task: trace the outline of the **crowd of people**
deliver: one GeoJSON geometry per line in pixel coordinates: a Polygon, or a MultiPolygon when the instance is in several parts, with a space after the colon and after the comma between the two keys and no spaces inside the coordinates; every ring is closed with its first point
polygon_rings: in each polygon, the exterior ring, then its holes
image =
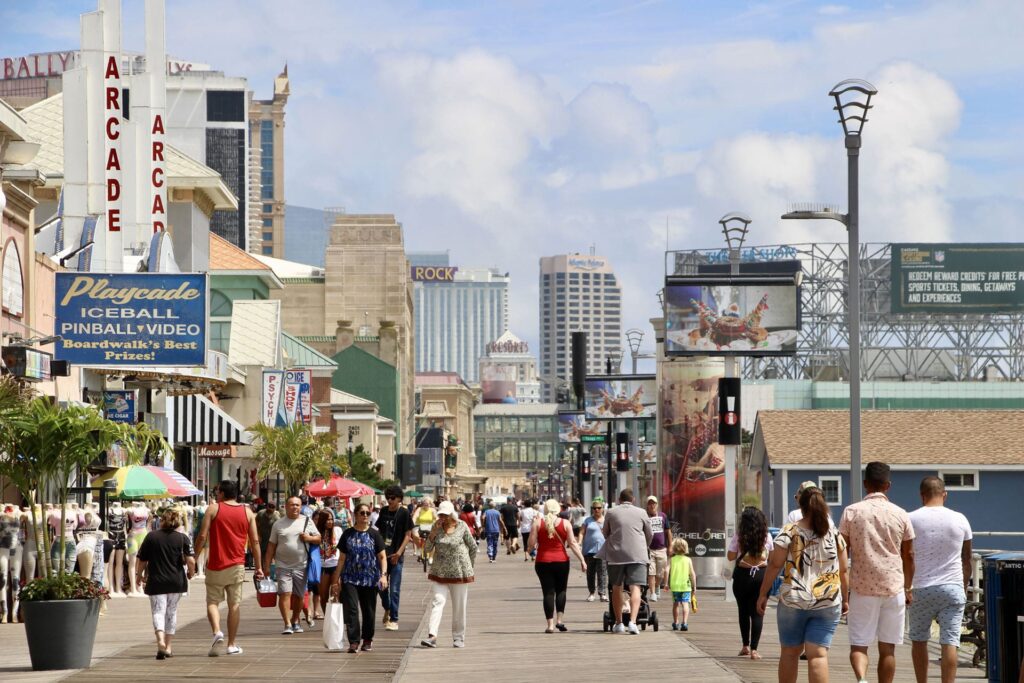
{"type": "MultiPolygon", "coordinates": [[[[315,625],[332,599],[342,602],[349,652],[372,651],[379,601],[386,630],[398,630],[403,565],[410,545],[423,560],[433,590],[424,647],[437,648],[442,613],[450,603],[453,647],[465,647],[467,607],[479,545],[485,543],[488,562],[496,563],[502,544],[508,557],[523,554],[523,562],[533,562],[540,588],[545,634],[566,630],[567,589],[573,558],[586,577],[587,601],[610,602],[611,632],[636,634],[641,601],[655,602],[671,594],[673,630],[689,631],[698,582],[685,538],[673,537],[671,525],[653,495],[639,508],[630,489],[621,490],[613,507],[600,497],[592,499],[589,512],[577,501],[475,501],[423,500],[406,506],[400,487],[388,487],[380,510],[361,502],[352,509],[328,500],[321,508],[301,496],[288,498],[282,514],[272,503],[256,508],[238,501],[234,482],[224,481],[204,516],[194,544],[180,531],[183,521],[174,509],[163,512],[159,532],[148,535],[140,549],[137,580],[150,597],[159,659],[171,657],[178,599],[196,570],[195,557],[206,550],[205,582],[208,619],[213,635],[209,656],[243,654],[237,642],[242,591],[247,561],[260,581],[272,569],[285,636],[315,625]],[[227,635],[220,623],[220,603],[227,601],[227,635]],[[303,605],[308,590],[314,599],[303,605]]],[[[740,630],[740,656],[760,660],[758,649],[770,595],[777,589],[776,623],[781,647],[778,680],[796,682],[799,660],[807,660],[810,682],[828,681],[828,652],[842,615],[848,616],[851,668],[858,682],[867,680],[870,646],[877,646],[877,678],[882,683],[894,680],[896,646],[903,642],[905,612],[909,610],[912,661],[918,680],[925,681],[932,624],[938,622],[943,683],[955,680],[960,631],[971,572],[971,528],[965,517],[947,507],[943,480],[931,475],[920,481],[921,508],[909,513],[889,501],[890,468],[876,461],[865,467],[865,499],[846,507],[837,526],[817,484],[805,481],[795,495],[796,506],[773,539],[764,513],[755,507],[744,508],[727,553],[740,630]]]]}

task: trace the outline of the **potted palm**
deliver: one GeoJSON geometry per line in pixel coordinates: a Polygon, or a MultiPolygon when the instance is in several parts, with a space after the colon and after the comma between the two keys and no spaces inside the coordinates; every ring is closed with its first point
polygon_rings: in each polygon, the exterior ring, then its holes
{"type": "Polygon", "coordinates": [[[117,442],[139,443],[139,430],[143,440],[151,438],[148,426],[120,425],[105,419],[101,411],[93,406],[59,406],[47,397],[29,397],[9,379],[0,381],[0,473],[12,482],[29,504],[43,577],[29,582],[21,591],[20,596],[33,670],[84,668],[90,664],[101,600],[109,596],[100,584],[70,572],[72,568],[66,566],[63,533],[56,542],[60,544],[59,563],[54,567],[42,531],[42,520],[36,518],[36,504],[41,491],[49,492],[60,506],[62,529],[71,486],[99,456],[117,442]]]}

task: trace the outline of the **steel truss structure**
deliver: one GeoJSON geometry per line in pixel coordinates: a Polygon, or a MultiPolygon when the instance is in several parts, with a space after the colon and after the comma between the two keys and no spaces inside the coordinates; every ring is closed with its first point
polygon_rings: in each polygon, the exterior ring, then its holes
{"type": "MultiPolygon", "coordinates": [[[[863,380],[939,380],[958,381],[988,379],[1019,380],[1024,377],[1024,312],[974,315],[893,314],[891,310],[891,244],[869,243],[860,245],[861,299],[861,364],[863,380]]],[[[744,379],[798,379],[843,380],[849,379],[849,351],[846,306],[848,288],[846,243],[810,243],[743,248],[742,263],[792,259],[801,261],[803,276],[801,291],[802,323],[795,357],[744,358],[741,366],[744,379]]],[[[723,249],[666,252],[666,274],[697,275],[700,266],[728,264],[728,252],[723,249]]]]}

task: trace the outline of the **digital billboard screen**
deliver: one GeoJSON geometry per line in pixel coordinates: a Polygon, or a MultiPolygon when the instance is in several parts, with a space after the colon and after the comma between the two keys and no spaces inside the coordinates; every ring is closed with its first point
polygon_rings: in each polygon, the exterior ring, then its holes
{"type": "Polygon", "coordinates": [[[800,322],[799,288],[792,277],[697,276],[693,277],[672,277],[667,280],[664,292],[665,318],[665,353],[670,356],[759,355],[795,355],[800,322]]]}
{"type": "Polygon", "coordinates": [[[584,412],[572,411],[574,412],[560,412],[558,416],[559,436],[559,443],[573,443],[598,441],[604,442],[607,432],[607,421],[589,420],[584,412]]]}
{"type": "Polygon", "coordinates": [[[517,403],[516,393],[518,372],[517,366],[513,364],[489,363],[481,362],[480,366],[482,398],[484,404],[505,403],[517,403]]]}
{"type": "Polygon", "coordinates": [[[585,381],[585,413],[588,420],[653,419],[657,414],[657,398],[656,381],[653,375],[611,375],[596,377],[587,377],[585,381]]]}
{"type": "Polygon", "coordinates": [[[938,243],[893,243],[891,247],[891,309],[893,313],[975,314],[1007,312],[1024,311],[1024,243],[964,243],[960,244],[938,243]]]}

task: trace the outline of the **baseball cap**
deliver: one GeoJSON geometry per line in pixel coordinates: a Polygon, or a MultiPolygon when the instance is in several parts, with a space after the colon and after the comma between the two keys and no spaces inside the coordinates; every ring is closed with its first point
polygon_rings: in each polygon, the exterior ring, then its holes
{"type": "Polygon", "coordinates": [[[445,500],[438,505],[437,512],[440,515],[447,515],[454,516],[455,512],[453,504],[449,501],[445,500]]]}
{"type": "Polygon", "coordinates": [[[648,503],[653,502],[657,503],[658,502],[658,498],[656,496],[652,495],[647,497],[646,502],[648,503]]]}
{"type": "Polygon", "coordinates": [[[808,480],[801,483],[796,494],[797,497],[806,490],[810,488],[818,488],[818,485],[815,481],[808,480]]]}

